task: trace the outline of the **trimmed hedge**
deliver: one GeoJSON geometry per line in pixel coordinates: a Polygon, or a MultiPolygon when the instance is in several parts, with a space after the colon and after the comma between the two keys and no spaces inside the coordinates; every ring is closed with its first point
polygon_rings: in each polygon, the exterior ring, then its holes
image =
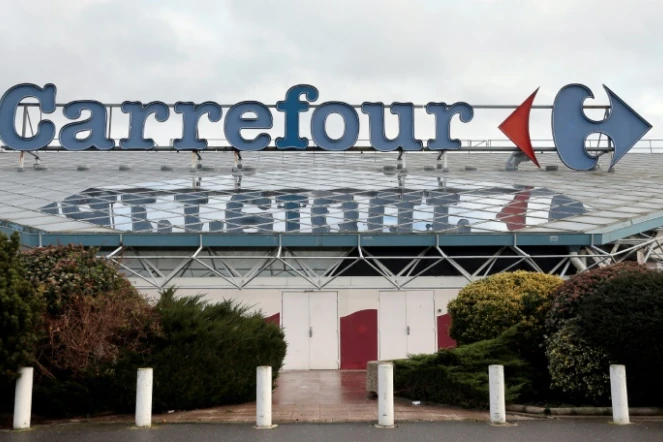
{"type": "Polygon", "coordinates": [[[532,322],[539,322],[539,318],[544,316],[553,292],[563,281],[558,276],[522,271],[517,271],[510,273],[500,273],[471,283],[461,290],[457,298],[449,302],[448,311],[452,319],[450,330],[450,335],[460,346],[488,339],[496,338],[505,331],[529,317],[532,322]]]}
{"type": "Polygon", "coordinates": [[[479,342],[452,349],[443,349],[433,355],[414,355],[408,359],[394,361],[394,386],[396,394],[416,400],[428,401],[444,404],[466,407],[487,408],[489,404],[489,391],[488,366],[492,364],[504,365],[506,386],[505,393],[507,402],[515,401],[523,394],[527,394],[531,387],[532,367],[520,357],[514,349],[520,333],[517,327],[513,327],[497,338],[479,342]]]}
{"type": "Polygon", "coordinates": [[[648,271],[641,273],[626,273],[615,277],[607,284],[584,296],[578,306],[579,325],[580,333],[595,346],[600,347],[608,354],[611,363],[624,364],[627,372],[629,397],[632,404],[642,406],[663,406],[663,273],[656,271],[648,271]]]}
{"type": "Polygon", "coordinates": [[[286,352],[286,345],[283,332],[278,325],[267,322],[260,313],[248,313],[248,308],[231,301],[226,301],[216,304],[209,304],[202,301],[201,296],[175,298],[175,288],[163,291],[156,308],[160,318],[162,334],[155,339],[151,346],[151,354],[145,361],[145,365],[154,367],[154,411],[183,410],[240,403],[255,400],[256,388],[256,366],[272,365],[274,378],[278,377],[286,352]]]}

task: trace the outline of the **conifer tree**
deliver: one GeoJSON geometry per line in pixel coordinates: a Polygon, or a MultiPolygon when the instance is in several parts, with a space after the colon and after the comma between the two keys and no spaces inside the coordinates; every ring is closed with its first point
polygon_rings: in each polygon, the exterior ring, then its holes
{"type": "Polygon", "coordinates": [[[20,238],[17,232],[9,238],[0,233],[0,380],[9,381],[15,375],[18,368],[33,361],[35,349],[39,336],[39,323],[41,316],[41,301],[37,291],[26,277],[20,256],[20,238]]]}

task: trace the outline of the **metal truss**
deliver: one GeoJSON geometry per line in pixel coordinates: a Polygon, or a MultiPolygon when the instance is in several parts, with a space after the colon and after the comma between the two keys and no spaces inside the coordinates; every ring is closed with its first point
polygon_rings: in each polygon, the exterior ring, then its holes
{"type": "MultiPolygon", "coordinates": [[[[384,249],[368,248],[360,246],[341,250],[302,250],[280,246],[272,249],[252,250],[232,250],[201,247],[189,252],[173,251],[156,252],[123,247],[101,255],[119,266],[128,277],[141,280],[145,288],[162,289],[172,284],[177,277],[179,286],[183,278],[214,278],[211,288],[250,289],[258,278],[277,277],[298,278],[308,289],[321,290],[342,276],[365,277],[381,277],[397,290],[406,288],[419,278],[416,286],[422,289],[421,281],[435,281],[426,276],[458,277],[469,282],[497,273],[520,269],[558,275],[565,277],[594,268],[629,260],[656,266],[663,261],[663,231],[656,231],[651,234],[642,234],[601,247],[590,245],[562,254],[536,253],[517,246],[495,247],[491,254],[472,254],[466,247],[461,254],[458,247],[437,246],[422,248],[413,253],[403,253],[384,256],[384,249]]],[[[400,251],[398,247],[389,250],[400,251]]]]}

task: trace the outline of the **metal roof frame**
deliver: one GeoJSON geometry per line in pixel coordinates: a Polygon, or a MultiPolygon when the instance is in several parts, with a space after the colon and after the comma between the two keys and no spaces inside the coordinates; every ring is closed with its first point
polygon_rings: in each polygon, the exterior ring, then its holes
{"type": "Polygon", "coordinates": [[[488,246],[565,246],[574,247],[604,245],[641,233],[663,227],[663,211],[652,217],[636,218],[625,223],[616,225],[615,229],[583,233],[540,233],[536,232],[504,233],[436,234],[329,234],[289,233],[267,234],[190,233],[149,234],[133,233],[63,233],[46,232],[33,229],[22,229],[19,225],[0,226],[0,231],[10,236],[15,231],[19,231],[21,238],[21,244],[27,247],[37,247],[61,244],[80,244],[87,247],[109,248],[122,246],[140,248],[160,248],[171,249],[199,247],[228,248],[266,248],[278,246],[300,248],[377,247],[393,247],[465,246],[469,247],[488,246]]]}
{"type": "MultiPolygon", "coordinates": [[[[176,252],[164,250],[143,251],[130,247],[120,247],[110,252],[99,252],[99,256],[115,263],[139,288],[162,289],[172,284],[177,278],[177,285],[195,289],[212,288],[232,288],[240,290],[253,287],[266,288],[264,280],[254,285],[255,280],[274,270],[275,265],[280,276],[295,277],[312,289],[322,290],[336,280],[336,284],[352,284],[351,278],[344,282],[340,278],[354,265],[363,262],[394,289],[399,290],[406,288],[421,278],[416,287],[428,286],[439,289],[439,279],[424,276],[428,270],[444,262],[454,268],[459,278],[467,283],[494,274],[521,268],[541,273],[555,274],[563,277],[590,269],[633,259],[644,264],[651,258],[660,263],[662,252],[659,232],[653,236],[641,236],[625,242],[617,242],[608,247],[586,246],[560,254],[529,252],[517,246],[492,247],[489,253],[475,256],[456,255],[453,249],[442,246],[434,246],[404,253],[396,249],[388,256],[382,256],[360,246],[336,250],[336,255],[324,255],[320,252],[299,253],[296,249],[281,246],[265,249],[221,254],[211,248],[201,246],[184,252],[176,252]],[[538,264],[553,258],[555,263],[544,270],[538,264]],[[389,262],[395,260],[402,263],[398,270],[390,267],[389,262]],[[322,261],[330,263],[316,269],[312,263],[322,261]],[[468,266],[468,261],[480,260],[481,265],[468,266]],[[496,267],[497,260],[509,264],[496,267]],[[237,267],[239,262],[244,262],[244,268],[237,267]],[[197,282],[189,287],[187,280],[197,282]]],[[[283,285],[272,281],[269,288],[279,288],[283,285]]],[[[376,287],[380,285],[380,281],[373,281],[376,287]]]]}

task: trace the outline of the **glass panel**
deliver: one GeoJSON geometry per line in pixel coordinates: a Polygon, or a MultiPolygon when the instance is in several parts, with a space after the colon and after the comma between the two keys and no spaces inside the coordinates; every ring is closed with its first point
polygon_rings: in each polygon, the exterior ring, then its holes
{"type": "MultiPolygon", "coordinates": [[[[651,170],[663,157],[658,155],[627,156],[620,164],[620,174],[571,172],[562,167],[556,172],[536,171],[531,164],[523,163],[517,172],[503,171],[507,154],[447,154],[450,172],[429,168],[436,160],[436,153],[406,153],[404,170],[383,169],[396,164],[396,155],[384,153],[352,153],[334,154],[242,152],[244,170],[233,169],[233,153],[201,152],[203,161],[210,169],[190,169],[190,156],[184,153],[115,152],[40,153],[41,163],[49,166],[45,172],[27,168],[17,173],[18,154],[3,152],[0,161],[3,182],[0,194],[0,219],[49,231],[90,231],[107,230],[161,234],[181,232],[216,233],[383,233],[498,233],[526,231],[555,232],[583,232],[663,209],[662,184],[641,174],[643,166],[651,170]],[[76,164],[87,164],[90,170],[77,172],[76,164]],[[120,164],[133,166],[133,171],[120,171],[120,164]],[[464,171],[466,164],[478,167],[478,171],[464,171]],[[166,164],[173,170],[161,170],[166,164]]],[[[541,161],[558,164],[557,156],[545,154],[541,161]]]]}

